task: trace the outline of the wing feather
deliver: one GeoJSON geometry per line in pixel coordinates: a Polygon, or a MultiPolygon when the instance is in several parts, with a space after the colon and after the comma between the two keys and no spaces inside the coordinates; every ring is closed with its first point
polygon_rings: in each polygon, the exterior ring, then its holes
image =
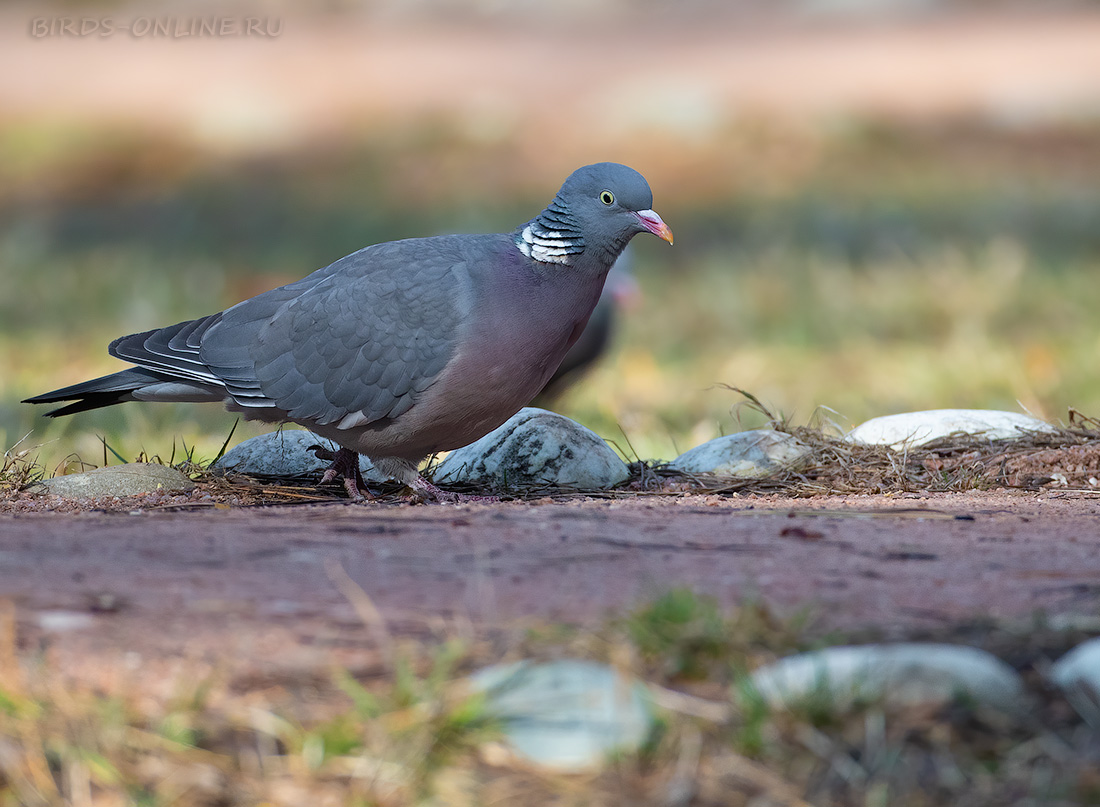
{"type": "Polygon", "coordinates": [[[217,314],[117,339],[109,347],[110,354],[156,373],[158,378],[198,383],[224,392],[241,406],[282,411],[291,419],[327,424],[346,420],[363,424],[404,414],[434,381],[454,355],[470,303],[464,265],[472,237],[451,236],[380,244],[354,253],[297,282],[266,292],[217,314]]]}

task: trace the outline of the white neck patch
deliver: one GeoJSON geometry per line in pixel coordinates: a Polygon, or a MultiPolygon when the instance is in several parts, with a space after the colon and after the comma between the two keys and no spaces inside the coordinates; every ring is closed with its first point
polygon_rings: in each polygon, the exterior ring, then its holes
{"type": "Polygon", "coordinates": [[[565,233],[550,231],[535,232],[529,223],[516,238],[516,246],[524,255],[538,262],[566,265],[572,265],[572,255],[577,251],[576,246],[565,233]]]}

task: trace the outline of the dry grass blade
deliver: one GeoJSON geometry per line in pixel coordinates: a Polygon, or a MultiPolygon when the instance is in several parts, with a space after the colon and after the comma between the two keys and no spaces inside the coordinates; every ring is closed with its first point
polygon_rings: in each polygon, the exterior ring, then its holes
{"type": "Polygon", "coordinates": [[[693,799],[698,787],[697,782],[703,746],[702,732],[696,726],[689,723],[684,726],[680,739],[680,752],[671,779],[668,784],[664,801],[665,807],[686,807],[693,799]]]}
{"type": "Polygon", "coordinates": [[[351,578],[339,563],[326,558],[325,567],[326,574],[340,592],[349,602],[373,636],[388,669],[394,669],[395,660],[393,640],[383,616],[367,593],[357,584],[351,578]]]}
{"type": "Polygon", "coordinates": [[[780,414],[775,414],[754,395],[744,389],[723,383],[715,386],[740,394],[747,400],[733,404],[731,412],[739,425],[742,423],[741,410],[745,408],[756,412],[765,417],[771,427],[781,431],[786,431],[788,426],[787,418],[780,414]]]}
{"type": "Polygon", "coordinates": [[[15,608],[14,602],[10,599],[6,598],[0,600],[0,679],[8,695],[24,696],[24,678],[17,656],[15,608]]]}
{"type": "Polygon", "coordinates": [[[802,797],[797,786],[786,780],[763,765],[739,754],[727,753],[714,762],[720,774],[752,787],[762,792],[774,804],[783,807],[815,807],[802,797]]]}
{"type": "Polygon", "coordinates": [[[699,718],[715,723],[726,723],[733,717],[734,711],[730,703],[709,700],[650,683],[647,688],[654,703],[661,708],[681,714],[699,718]]]}
{"type": "Polygon", "coordinates": [[[9,450],[5,451],[0,469],[0,492],[15,492],[42,478],[44,470],[30,456],[32,449],[28,448],[17,451],[18,445],[25,440],[26,436],[9,450]]]}

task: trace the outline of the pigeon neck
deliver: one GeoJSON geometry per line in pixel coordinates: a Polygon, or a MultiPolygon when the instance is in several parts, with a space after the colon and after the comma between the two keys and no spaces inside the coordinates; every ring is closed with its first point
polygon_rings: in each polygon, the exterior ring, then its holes
{"type": "Polygon", "coordinates": [[[577,223],[559,197],[555,197],[548,207],[534,219],[518,230],[515,239],[516,246],[524,255],[536,261],[567,266],[573,264],[573,256],[584,251],[585,242],[577,223]]]}

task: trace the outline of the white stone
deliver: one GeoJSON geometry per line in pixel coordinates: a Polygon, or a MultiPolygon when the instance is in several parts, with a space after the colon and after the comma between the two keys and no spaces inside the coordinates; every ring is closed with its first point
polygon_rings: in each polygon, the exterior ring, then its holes
{"type": "MultiPolygon", "coordinates": [[[[230,449],[214,464],[214,468],[242,474],[278,478],[320,477],[332,462],[317,458],[313,452],[307,449],[312,445],[320,445],[334,452],[340,448],[331,441],[306,430],[292,429],[281,429],[277,431],[246,440],[230,449]]],[[[360,455],[360,468],[366,482],[384,483],[388,479],[375,470],[369,459],[360,455]]]]}
{"type": "Polygon", "coordinates": [[[1018,711],[1026,704],[1022,680],[1013,669],[987,652],[971,647],[941,644],[902,643],[878,645],[833,647],[786,658],[756,670],[751,677],[756,691],[772,707],[788,707],[811,698],[827,698],[838,712],[862,700],[880,701],[893,706],[948,702],[958,695],[968,696],[976,702],[1010,712],[1018,711]]]}
{"type": "Polygon", "coordinates": [[[635,750],[645,742],[653,728],[654,720],[647,691],[642,684],[608,666],[592,662],[566,659],[538,665],[527,661],[484,668],[469,678],[474,690],[486,694],[486,711],[502,722],[505,738],[512,751],[522,758],[556,771],[577,772],[597,768],[610,752],[635,750]]]}
{"type": "Polygon", "coordinates": [[[629,472],[625,464],[603,439],[590,430],[563,416],[530,406],[522,410],[497,429],[472,444],[449,453],[433,472],[433,481],[438,484],[460,482],[491,485],[500,488],[520,488],[546,485],[585,490],[609,488],[628,478],[629,472]]]}
{"type": "Polygon", "coordinates": [[[39,626],[43,631],[56,633],[74,631],[89,628],[95,625],[95,618],[89,613],[60,610],[47,610],[38,613],[36,619],[39,626]]]}
{"type": "Polygon", "coordinates": [[[195,483],[177,469],[168,466],[152,463],[130,463],[114,466],[107,466],[90,471],[45,479],[29,487],[28,491],[34,493],[47,493],[74,498],[97,498],[107,496],[125,496],[161,492],[172,493],[189,492],[195,488],[195,483]]]}
{"type": "Polygon", "coordinates": [[[808,455],[810,449],[791,435],[772,430],[760,429],[722,436],[695,447],[682,454],[668,465],[671,469],[685,473],[747,478],[763,477],[796,465],[808,455]]]}
{"type": "Polygon", "coordinates": [[[1025,414],[994,410],[943,409],[904,413],[880,417],[865,422],[845,435],[849,441],[870,445],[884,445],[899,449],[917,447],[953,434],[959,433],[990,440],[1014,439],[1036,432],[1052,432],[1056,430],[1050,424],[1025,414]]]}
{"type": "Polygon", "coordinates": [[[1063,692],[1076,711],[1094,728],[1100,729],[1100,638],[1095,638],[1081,643],[1056,662],[1050,669],[1049,677],[1063,692]]]}

